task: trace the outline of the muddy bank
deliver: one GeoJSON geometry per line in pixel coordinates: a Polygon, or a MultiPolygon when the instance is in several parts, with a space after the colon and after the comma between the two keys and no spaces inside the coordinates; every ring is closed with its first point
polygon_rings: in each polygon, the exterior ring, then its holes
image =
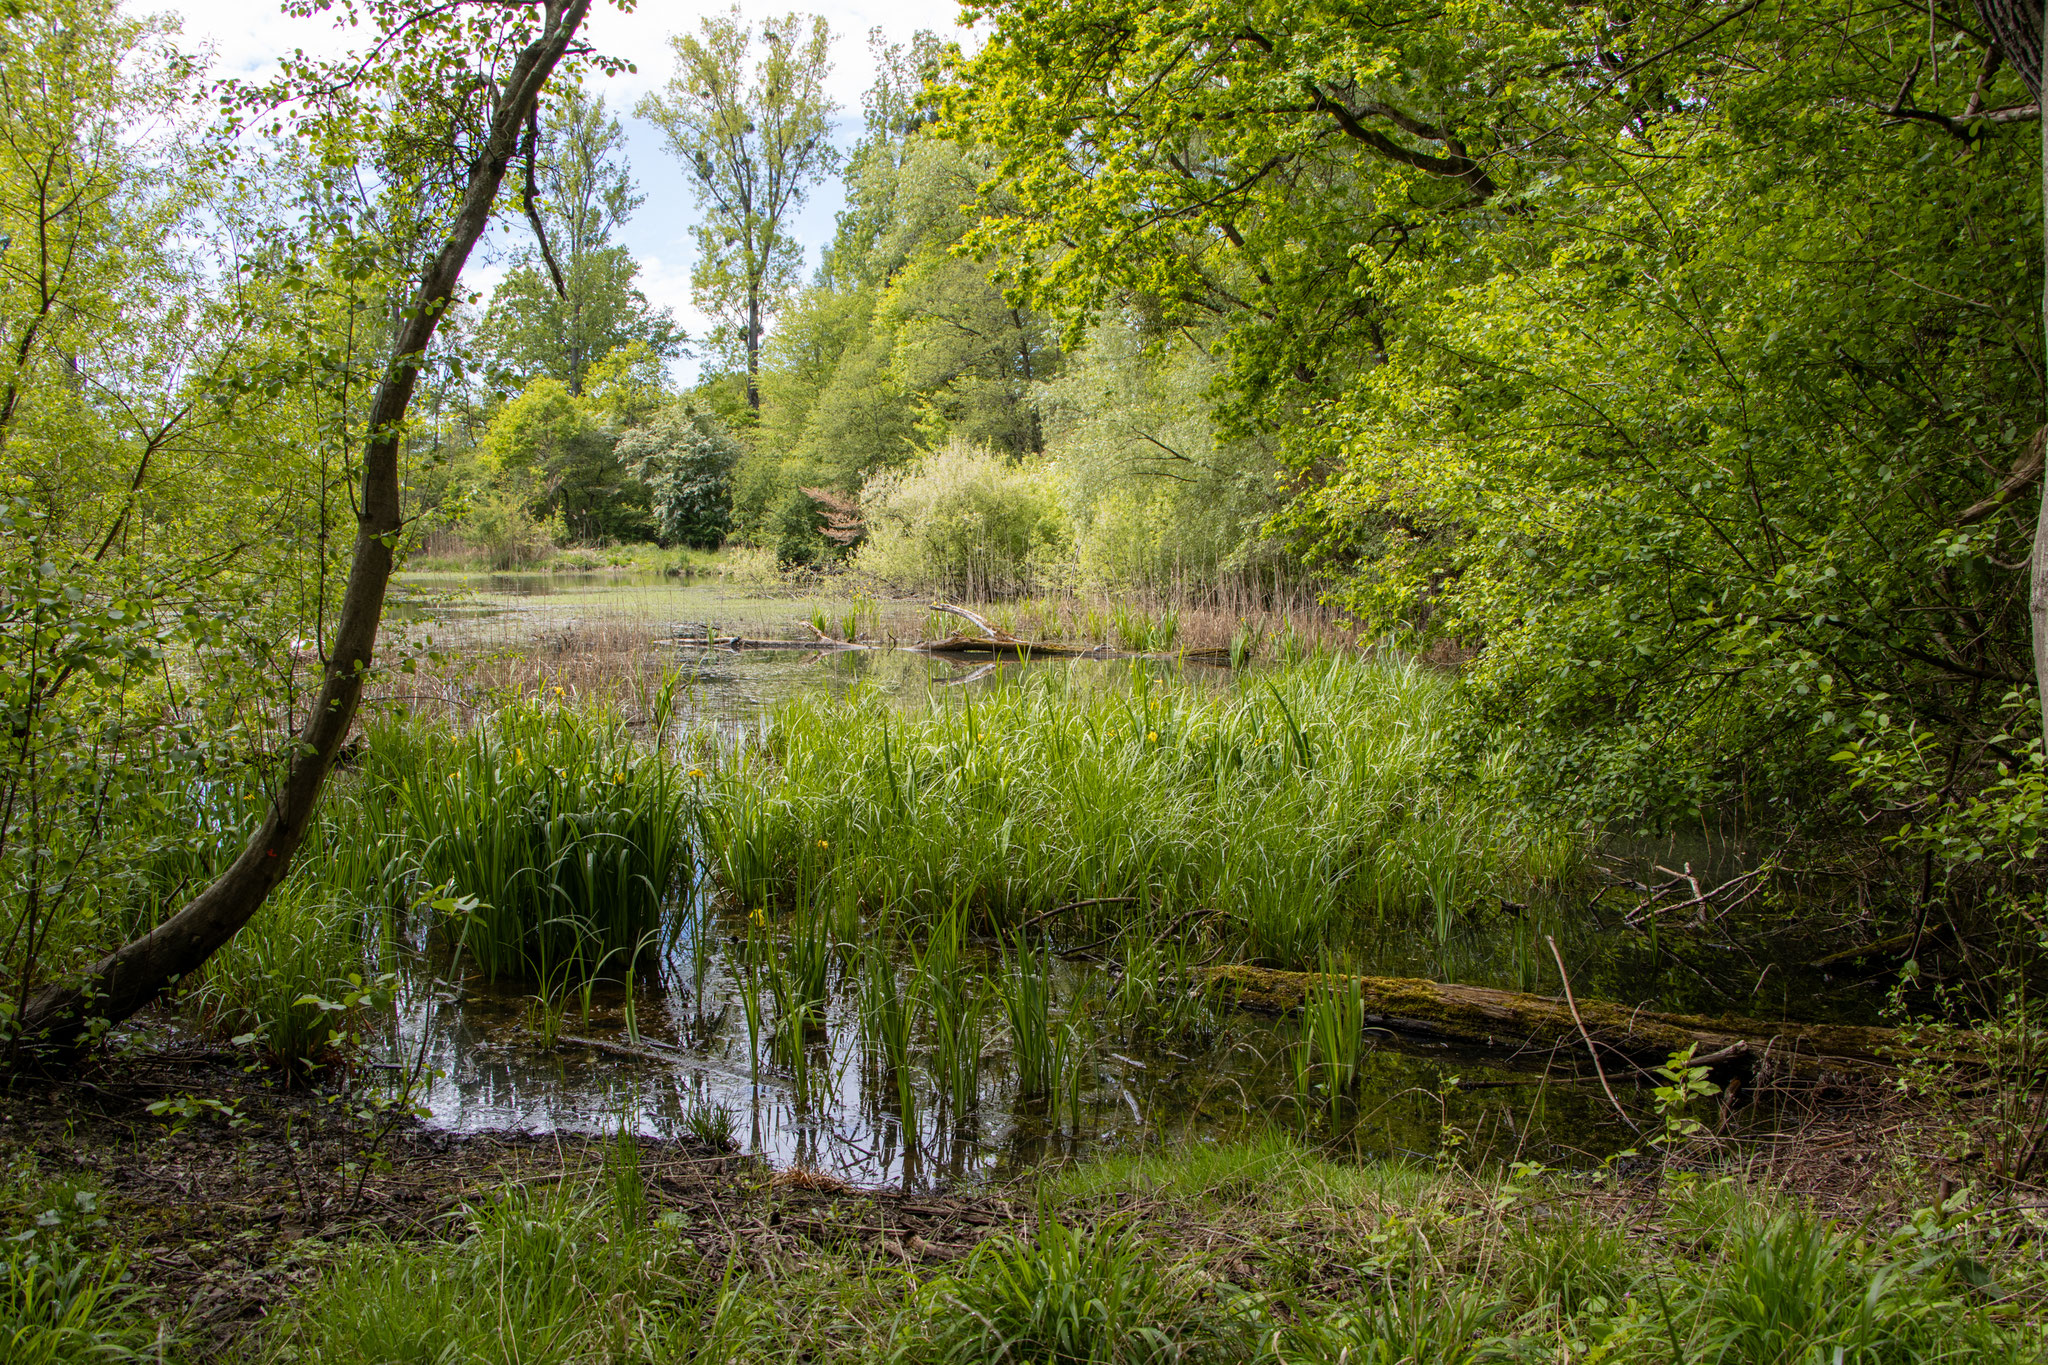
{"type": "MultiPolygon", "coordinates": [[[[213,1358],[257,1326],[276,1304],[304,1290],[341,1249],[360,1239],[423,1241],[459,1238],[468,1231],[468,1211],[510,1187],[585,1181],[600,1171],[612,1140],[587,1134],[500,1132],[454,1134],[424,1127],[408,1114],[374,1113],[356,1093],[283,1088],[277,1076],[249,1072],[245,1055],[217,1050],[183,1049],[93,1063],[63,1080],[18,1080],[0,1095],[0,1162],[31,1166],[42,1181],[85,1180],[98,1187],[106,1223],[98,1243],[120,1249],[153,1311],[198,1344],[190,1358],[213,1358]]],[[[751,1269],[812,1244],[863,1252],[908,1266],[955,1261],[993,1229],[1028,1225],[1029,1211],[1000,1192],[935,1195],[852,1189],[841,1181],[693,1143],[642,1137],[637,1142],[650,1202],[712,1263],[751,1269]]]]}

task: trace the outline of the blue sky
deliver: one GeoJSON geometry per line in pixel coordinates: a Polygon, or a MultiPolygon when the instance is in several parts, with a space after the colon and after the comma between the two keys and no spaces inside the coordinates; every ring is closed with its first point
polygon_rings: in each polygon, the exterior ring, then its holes
{"type": "MultiPolygon", "coordinates": [[[[626,128],[629,159],[645,201],[621,234],[642,265],[642,286],[653,301],[672,308],[691,336],[701,336],[708,324],[690,301],[688,279],[694,249],[687,234],[698,213],[680,168],[663,149],[658,131],[630,113],[640,96],[664,83],[670,73],[669,34],[696,27],[700,16],[729,8],[728,3],[642,1],[628,14],[600,0],[586,31],[599,50],[635,62],[637,72],[595,82],[594,90],[603,94],[626,128]]],[[[260,74],[295,47],[321,53],[346,50],[353,35],[327,21],[287,18],[268,0],[143,0],[135,9],[179,14],[188,43],[211,47],[217,75],[260,74]]],[[[893,42],[906,42],[917,29],[929,28],[951,37],[958,15],[958,0],[834,0],[821,4],[742,4],[742,11],[750,21],[795,10],[824,14],[834,33],[834,69],[828,86],[841,108],[837,139],[843,149],[859,134],[860,96],[873,78],[866,35],[877,27],[893,42]]],[[[812,266],[831,235],[842,198],[836,180],[814,190],[795,227],[812,266]]],[[[501,261],[474,261],[467,279],[486,291],[503,271],[501,261]]],[[[674,376],[685,383],[694,377],[695,364],[685,361],[674,376]]],[[[500,231],[498,257],[515,239],[500,231]]]]}

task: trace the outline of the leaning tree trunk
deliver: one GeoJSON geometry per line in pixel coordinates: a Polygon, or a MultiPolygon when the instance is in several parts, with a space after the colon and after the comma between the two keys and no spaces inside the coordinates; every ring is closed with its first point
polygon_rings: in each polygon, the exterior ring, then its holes
{"type": "Polygon", "coordinates": [[[520,53],[509,72],[485,142],[470,171],[449,236],[423,272],[371,405],[353,560],[318,698],[294,744],[286,776],[245,850],[225,872],[155,930],[122,946],[95,964],[82,983],[49,987],[30,1002],[20,1022],[20,1036],[44,1056],[70,1054],[109,1023],[123,1020],[155,998],[169,983],[199,967],[249,920],[285,875],[315,813],[331,763],[352,725],[371,662],[401,522],[398,459],[403,427],[420,363],[452,298],[468,255],[489,224],[500,185],[543,90],[586,16],[592,0],[550,0],[542,33],[520,53]]]}
{"type": "MultiPolygon", "coordinates": [[[[1976,9],[2001,57],[2018,73],[2039,106],[2042,95],[2042,56],[2048,37],[2044,32],[2048,9],[2040,0],[1976,0],[1976,9]]],[[[2048,744],[2048,478],[2044,478],[2042,499],[2030,561],[2029,613],[2031,622],[2034,667],[2044,726],[2044,744],[2048,744]]],[[[2044,204],[2048,204],[2048,110],[2040,119],[2043,143],[2042,169],[2044,204]]],[[[2043,335],[2048,338],[2048,269],[2044,269],[2043,335]]],[[[2043,262],[2048,267],[2048,214],[2043,217],[2043,262]]]]}

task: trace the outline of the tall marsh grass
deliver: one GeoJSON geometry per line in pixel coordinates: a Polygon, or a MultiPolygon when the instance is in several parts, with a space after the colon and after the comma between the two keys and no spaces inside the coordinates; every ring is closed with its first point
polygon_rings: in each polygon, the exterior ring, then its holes
{"type": "Polygon", "coordinates": [[[320,1062],[337,1032],[348,1029],[360,1008],[340,1004],[344,998],[362,996],[368,945],[364,909],[306,878],[295,877],[276,890],[246,925],[208,960],[200,976],[183,992],[185,1006],[207,1033],[243,1045],[252,1045],[274,1065],[304,1072],[320,1062]]]}
{"type": "Polygon", "coordinates": [[[1218,689],[1132,667],[1104,686],[1099,663],[1033,671],[1019,681],[904,713],[875,693],[788,702],[776,710],[764,743],[743,750],[708,778],[702,835],[723,882],[747,901],[786,897],[810,874],[850,884],[863,903],[931,917],[958,903],[980,933],[1006,936],[1028,924],[1074,944],[1185,914],[1265,964],[1300,968],[1390,922],[1425,926],[1440,940],[1453,934],[1472,905],[1576,872],[1587,847],[1577,832],[1503,809],[1479,784],[1449,778],[1450,682],[1414,663],[1321,657],[1218,689]]]}
{"type": "Polygon", "coordinates": [[[551,978],[623,970],[681,920],[663,910],[687,891],[691,868],[689,787],[677,764],[636,740],[619,714],[603,706],[580,707],[552,702],[519,702],[465,732],[450,724],[400,717],[371,724],[365,799],[388,801],[402,817],[419,877],[479,902],[466,923],[449,926],[489,977],[551,978]]]}

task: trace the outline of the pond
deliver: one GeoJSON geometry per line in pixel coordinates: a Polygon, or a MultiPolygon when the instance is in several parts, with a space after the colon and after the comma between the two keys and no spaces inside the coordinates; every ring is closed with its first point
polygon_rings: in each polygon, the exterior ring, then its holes
{"type": "MultiPolygon", "coordinates": [[[[1512,1056],[1371,1034],[1358,1087],[1337,1111],[1298,1093],[1290,1058],[1298,1026],[1216,1007],[1192,995],[1125,1010],[1123,964],[1075,955],[1048,963],[1052,1026],[1072,1049],[1055,1099],[1026,1098],[993,1001],[968,1081],[948,1080],[929,1018],[908,1042],[909,1069],[893,1074],[860,1017],[861,986],[847,950],[834,956],[823,1013],[798,1049],[772,1046],[773,1023],[748,1019],[750,925],[706,900],[709,874],[700,866],[663,960],[627,986],[606,982],[543,1002],[536,988],[455,976],[446,952],[419,926],[395,932],[388,949],[404,985],[377,1068],[445,1129],[632,1130],[664,1137],[729,1135],[740,1149],[854,1184],[935,1187],[1095,1151],[1183,1141],[1219,1141],[1278,1124],[1345,1152],[1428,1161],[1445,1154],[1585,1169],[1642,1140],[1633,1125],[1650,1122],[1646,1090],[1622,1087],[1634,1123],[1621,1119],[1577,1056],[1512,1056]]],[[[1085,670],[1103,686],[1127,685],[1110,666],[1086,661],[983,668],[913,651],[711,650],[674,643],[679,628],[801,640],[812,610],[854,611],[854,603],[671,580],[554,575],[411,584],[410,626],[460,650],[521,650],[569,628],[601,624],[689,678],[677,724],[742,737],[784,698],[880,687],[907,706],[950,689],[996,687],[1022,667],[1085,670]]],[[[1869,991],[1798,966],[1812,952],[1795,934],[1762,959],[1728,941],[1732,926],[1693,936],[1622,928],[1618,908],[1578,894],[1506,905],[1446,938],[1388,929],[1360,969],[1528,989],[1545,978],[1544,935],[1555,936],[1586,992],[1667,1009],[1849,1018],[1868,1013],[1869,991]]],[[[1745,851],[1703,835],[1609,849],[1619,876],[1684,864],[1703,876],[1742,866],[1745,851]]],[[[923,605],[869,605],[883,635],[916,636],[923,605]]],[[[1004,970],[983,944],[960,961],[962,976],[988,982],[1004,970]]],[[[1235,686],[1228,669],[1188,667],[1204,688],[1235,686]]]]}

